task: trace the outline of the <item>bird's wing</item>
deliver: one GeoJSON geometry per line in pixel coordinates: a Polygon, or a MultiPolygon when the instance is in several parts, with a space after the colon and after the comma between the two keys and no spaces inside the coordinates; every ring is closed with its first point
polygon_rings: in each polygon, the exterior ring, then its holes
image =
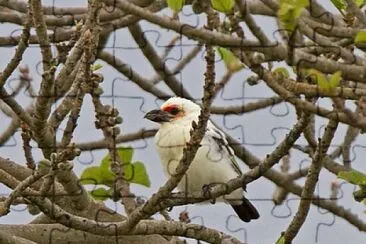
{"type": "Polygon", "coordinates": [[[240,168],[237,163],[235,158],[233,149],[230,147],[228,142],[226,139],[225,134],[212,124],[210,122],[207,126],[207,130],[206,131],[205,136],[209,137],[213,139],[212,141],[217,144],[217,147],[219,151],[223,153],[227,153],[228,156],[230,160],[230,165],[238,175],[242,175],[241,169],[240,168]]]}

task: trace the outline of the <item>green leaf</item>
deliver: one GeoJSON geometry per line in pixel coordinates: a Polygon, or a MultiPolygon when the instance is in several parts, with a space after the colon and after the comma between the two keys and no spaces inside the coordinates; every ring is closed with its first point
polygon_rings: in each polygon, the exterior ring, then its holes
{"type": "Polygon", "coordinates": [[[184,5],[185,1],[183,0],[167,0],[167,4],[172,10],[176,12],[180,12],[182,8],[184,5]]]}
{"type": "Polygon", "coordinates": [[[136,161],[136,162],[128,164],[124,164],[123,166],[124,168],[125,178],[127,182],[143,185],[147,187],[150,187],[151,185],[149,177],[146,171],[146,169],[143,163],[139,161],[136,161]]]}
{"type": "Polygon", "coordinates": [[[101,200],[103,201],[109,198],[112,198],[112,195],[111,195],[109,190],[99,187],[101,188],[97,188],[91,191],[89,191],[89,193],[93,198],[97,200],[101,200]]]}
{"type": "Polygon", "coordinates": [[[303,8],[307,7],[309,4],[309,0],[291,0],[291,2],[294,2],[294,5],[302,9],[303,8]]]}
{"type": "Polygon", "coordinates": [[[354,41],[356,44],[365,43],[366,41],[366,30],[360,30],[357,34],[354,41]]]}
{"type": "Polygon", "coordinates": [[[320,89],[329,92],[333,92],[336,87],[338,86],[341,79],[342,72],[340,71],[338,71],[331,75],[330,79],[328,81],[328,79],[324,74],[319,71],[315,69],[308,69],[310,70],[306,70],[305,73],[306,77],[308,77],[310,76],[318,85],[320,89]]]}
{"type": "Polygon", "coordinates": [[[286,3],[282,3],[284,4],[281,4],[279,9],[277,13],[281,22],[284,24],[285,28],[292,31],[294,28],[296,24],[296,23],[292,21],[295,18],[294,9],[292,6],[286,3]]]}
{"type": "Polygon", "coordinates": [[[99,63],[95,63],[97,64],[92,65],[91,70],[94,72],[104,67],[103,66],[103,65],[99,63]]]}
{"type": "MultiPolygon", "coordinates": [[[[134,183],[150,187],[150,180],[143,163],[139,161],[131,163],[133,155],[133,148],[129,147],[117,147],[117,153],[123,162],[122,166],[124,171],[125,180],[131,183],[134,183]]],[[[101,185],[112,186],[115,179],[115,174],[111,171],[110,167],[111,163],[111,158],[109,154],[103,158],[99,167],[90,167],[85,169],[82,174],[80,178],[82,184],[86,184],[101,185]]]]}
{"type": "Polygon", "coordinates": [[[308,76],[312,77],[317,83],[320,89],[322,89],[328,91],[330,90],[330,86],[328,81],[324,74],[315,69],[309,69],[307,73],[308,73],[308,76]]]}
{"type": "Polygon", "coordinates": [[[345,7],[345,5],[344,0],[331,0],[331,1],[336,8],[340,11],[344,9],[345,7]]]}
{"type": "Polygon", "coordinates": [[[280,20],[284,25],[287,30],[293,31],[296,25],[297,19],[301,14],[302,10],[309,5],[309,0],[280,0],[280,5],[277,14],[280,20]]]}
{"type": "MultiPolygon", "coordinates": [[[[133,153],[133,148],[129,147],[120,147],[118,148],[117,149],[117,153],[122,160],[123,163],[126,164],[130,163],[132,161],[133,153]]],[[[111,158],[109,154],[102,159],[101,166],[101,168],[104,170],[109,170],[109,169],[111,162],[111,158]]]]}
{"type": "Polygon", "coordinates": [[[289,78],[290,75],[287,69],[283,67],[279,67],[281,68],[277,68],[272,72],[280,74],[283,78],[289,78]]]}
{"type": "Polygon", "coordinates": [[[324,78],[325,79],[321,78],[318,78],[317,81],[317,83],[321,90],[329,91],[330,89],[328,81],[324,78]]]}
{"type": "Polygon", "coordinates": [[[358,7],[359,8],[363,5],[365,4],[365,0],[354,0],[354,1],[358,7]]]}
{"type": "Polygon", "coordinates": [[[358,171],[352,170],[350,171],[342,171],[338,173],[338,178],[339,178],[343,179],[352,184],[359,185],[361,186],[366,185],[366,175],[358,171]]]}
{"type": "Polygon", "coordinates": [[[242,69],[244,66],[241,62],[231,51],[227,49],[222,47],[218,47],[217,50],[220,56],[224,62],[227,69],[232,72],[236,72],[242,69]]]}
{"type": "Polygon", "coordinates": [[[211,4],[213,8],[220,12],[225,13],[229,13],[231,12],[233,8],[235,3],[234,0],[211,0],[211,4]]]}
{"type": "MultiPolygon", "coordinates": [[[[346,6],[345,1],[343,0],[331,0],[331,1],[333,4],[339,11],[344,10],[345,10],[346,6]]],[[[365,0],[354,0],[354,1],[356,4],[359,9],[362,5],[366,4],[365,3],[365,0]]]]}
{"type": "Polygon", "coordinates": [[[110,171],[105,171],[100,168],[102,167],[89,167],[84,170],[80,177],[81,184],[92,184],[94,185],[101,184],[105,185],[110,186],[112,185],[115,178],[114,174],[110,171]]]}
{"type": "Polygon", "coordinates": [[[331,77],[330,76],[329,86],[331,90],[335,89],[338,86],[341,79],[342,72],[340,71],[335,72],[331,77]]]}
{"type": "Polygon", "coordinates": [[[278,240],[277,239],[276,244],[285,244],[285,239],[283,233],[278,240]]]}

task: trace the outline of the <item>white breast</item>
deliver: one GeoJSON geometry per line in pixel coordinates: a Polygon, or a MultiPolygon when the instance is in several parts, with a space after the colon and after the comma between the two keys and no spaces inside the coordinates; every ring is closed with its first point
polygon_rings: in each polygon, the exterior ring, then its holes
{"type": "MultiPolygon", "coordinates": [[[[190,192],[201,191],[203,186],[213,183],[220,184],[224,184],[229,180],[234,178],[238,175],[230,165],[230,161],[225,153],[219,151],[211,137],[205,136],[202,141],[200,147],[185,176],[178,185],[178,190],[190,192]]],[[[169,177],[175,174],[175,170],[183,154],[183,150],[185,143],[189,141],[190,137],[190,127],[171,124],[163,124],[154,138],[158,152],[160,156],[164,172],[168,178],[169,177]]],[[[239,189],[230,194],[230,198],[242,198],[242,189],[239,189]]]]}
{"type": "Polygon", "coordinates": [[[184,127],[180,126],[172,125],[165,125],[164,123],[157,133],[155,137],[155,142],[162,164],[164,172],[168,177],[175,173],[175,170],[183,153],[183,149],[186,142],[190,139],[189,130],[188,135],[184,127]]]}

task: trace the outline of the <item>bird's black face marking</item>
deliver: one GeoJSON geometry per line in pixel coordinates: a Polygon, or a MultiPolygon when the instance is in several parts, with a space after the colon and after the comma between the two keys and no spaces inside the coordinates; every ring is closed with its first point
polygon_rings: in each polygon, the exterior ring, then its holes
{"type": "Polygon", "coordinates": [[[160,123],[163,122],[167,122],[171,121],[172,117],[173,118],[175,117],[168,112],[157,109],[158,110],[153,110],[147,113],[145,113],[147,114],[143,117],[150,120],[154,122],[160,123]]]}

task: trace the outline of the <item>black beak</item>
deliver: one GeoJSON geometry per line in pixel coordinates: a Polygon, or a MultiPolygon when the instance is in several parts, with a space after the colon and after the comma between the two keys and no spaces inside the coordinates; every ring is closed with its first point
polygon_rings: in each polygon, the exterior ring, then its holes
{"type": "Polygon", "coordinates": [[[175,117],[167,112],[157,109],[155,110],[153,110],[145,114],[144,118],[148,119],[152,121],[160,123],[161,122],[168,122],[175,117]]]}

